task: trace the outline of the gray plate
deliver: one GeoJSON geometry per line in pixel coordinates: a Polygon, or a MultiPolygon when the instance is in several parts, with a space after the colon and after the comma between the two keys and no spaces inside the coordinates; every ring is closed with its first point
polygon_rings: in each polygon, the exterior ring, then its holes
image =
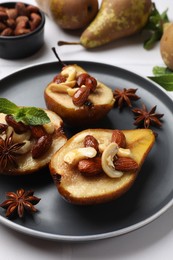
{"type": "MultiPolygon", "coordinates": [[[[131,190],[119,199],[113,202],[102,205],[94,206],[76,206],[69,204],[60,197],[47,169],[31,176],[17,177],[0,176],[0,197],[1,203],[5,198],[5,192],[10,191],[14,191],[21,187],[28,189],[34,189],[36,196],[41,197],[41,200],[37,207],[40,211],[32,216],[26,216],[24,220],[18,219],[12,221],[5,218],[5,212],[1,207],[0,212],[0,221],[11,228],[29,235],[55,240],[68,241],[84,241],[101,239],[120,235],[132,231],[145,225],[154,220],[169,208],[173,203],[173,176],[172,172],[173,166],[173,162],[172,158],[173,150],[172,139],[173,141],[172,120],[173,102],[160,87],[145,78],[123,69],[116,67],[98,63],[75,61],[69,63],[77,63],[95,77],[114,89],[115,87],[126,88],[138,88],[137,94],[142,98],[133,105],[141,107],[142,101],[149,108],[157,104],[157,113],[164,113],[163,121],[163,125],[161,129],[153,129],[159,134],[155,145],[147,158],[135,183],[131,190]]],[[[55,62],[51,63],[41,64],[21,70],[7,77],[0,81],[0,96],[7,98],[19,105],[45,107],[43,92],[45,87],[60,70],[59,64],[55,62]]],[[[94,127],[126,129],[134,129],[133,121],[134,122],[133,114],[129,108],[125,108],[121,112],[117,109],[113,109],[105,119],[94,127]]],[[[82,129],[72,129],[65,127],[65,130],[70,136],[82,129]]]]}

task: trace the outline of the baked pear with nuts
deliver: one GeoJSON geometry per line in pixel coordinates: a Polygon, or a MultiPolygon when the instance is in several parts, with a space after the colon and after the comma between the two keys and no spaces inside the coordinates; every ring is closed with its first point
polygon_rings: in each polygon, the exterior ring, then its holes
{"type": "Polygon", "coordinates": [[[155,140],[155,136],[151,129],[120,130],[100,129],[88,129],[78,133],[69,139],[63,147],[53,155],[49,166],[51,174],[58,190],[62,197],[66,199],[70,203],[82,205],[87,205],[103,203],[113,200],[121,196],[131,188],[135,181],[143,163],[154,144],[155,140]]]}
{"type": "Polygon", "coordinates": [[[98,121],[104,117],[113,107],[115,101],[112,90],[104,84],[96,80],[93,76],[88,74],[84,69],[74,63],[73,65],[64,65],[60,73],[54,77],[53,81],[49,83],[44,92],[44,96],[47,108],[53,111],[59,115],[63,120],[66,123],[73,126],[81,126],[91,124],[98,121]]]}
{"type": "Polygon", "coordinates": [[[63,145],[64,145],[67,139],[63,131],[63,122],[61,118],[55,113],[51,111],[47,110],[39,109],[35,107],[17,107],[15,104],[8,100],[0,97],[0,174],[15,175],[23,175],[36,172],[49,164],[52,155],[63,145]]]}

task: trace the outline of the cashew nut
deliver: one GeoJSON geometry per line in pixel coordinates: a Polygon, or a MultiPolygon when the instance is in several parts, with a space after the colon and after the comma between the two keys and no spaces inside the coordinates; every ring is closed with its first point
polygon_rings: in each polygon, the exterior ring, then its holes
{"type": "Polygon", "coordinates": [[[67,66],[66,68],[62,70],[61,75],[66,76],[68,76],[66,81],[69,82],[69,81],[73,81],[76,77],[76,68],[75,70],[74,66],[67,66]]]}
{"type": "Polygon", "coordinates": [[[100,139],[99,142],[99,152],[102,153],[103,153],[103,152],[110,143],[110,140],[109,139],[103,140],[100,139]]]}
{"type": "Polygon", "coordinates": [[[53,92],[66,93],[67,93],[67,89],[72,88],[75,86],[76,82],[74,79],[73,81],[69,82],[65,82],[57,84],[58,83],[52,83],[48,86],[50,86],[50,90],[53,92]]]}
{"type": "Polygon", "coordinates": [[[26,140],[29,140],[31,135],[30,131],[28,131],[22,134],[17,134],[11,126],[8,126],[8,128],[6,134],[8,136],[10,136],[13,131],[13,141],[14,143],[18,143],[22,142],[26,140]]]}
{"type": "Polygon", "coordinates": [[[79,88],[68,88],[67,91],[68,95],[72,97],[79,88]]]}
{"type": "Polygon", "coordinates": [[[32,144],[29,140],[24,141],[25,144],[17,151],[17,154],[25,154],[31,150],[32,144]]]}
{"type": "Polygon", "coordinates": [[[112,143],[109,144],[103,152],[101,159],[102,168],[103,170],[109,177],[114,178],[118,178],[122,176],[123,174],[123,172],[119,171],[116,170],[113,163],[114,156],[118,153],[119,148],[117,144],[112,142],[112,143]]]}
{"type": "Polygon", "coordinates": [[[77,148],[70,151],[64,156],[64,161],[69,164],[71,165],[75,165],[81,160],[88,158],[92,158],[96,156],[97,152],[93,147],[85,147],[81,148],[77,148]]]}
{"type": "Polygon", "coordinates": [[[119,157],[128,157],[133,158],[133,156],[130,149],[119,148],[117,154],[119,157]]]}
{"type": "Polygon", "coordinates": [[[48,134],[53,134],[55,130],[55,127],[53,123],[51,122],[48,123],[43,125],[44,128],[48,134]]]}

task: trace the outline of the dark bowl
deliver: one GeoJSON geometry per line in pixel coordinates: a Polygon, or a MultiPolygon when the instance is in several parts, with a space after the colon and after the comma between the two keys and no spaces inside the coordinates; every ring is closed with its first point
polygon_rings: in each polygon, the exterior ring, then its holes
{"type": "MultiPolygon", "coordinates": [[[[43,46],[44,42],[44,33],[45,17],[44,13],[40,10],[39,9],[39,13],[41,17],[41,22],[37,28],[33,31],[26,34],[21,35],[17,36],[0,36],[0,57],[6,59],[21,59],[32,55],[35,53],[43,46]]],[[[14,8],[16,3],[17,2],[4,2],[6,3],[1,3],[0,6],[6,7],[9,8],[14,8]]],[[[30,4],[25,4],[26,6],[30,4]]]]}

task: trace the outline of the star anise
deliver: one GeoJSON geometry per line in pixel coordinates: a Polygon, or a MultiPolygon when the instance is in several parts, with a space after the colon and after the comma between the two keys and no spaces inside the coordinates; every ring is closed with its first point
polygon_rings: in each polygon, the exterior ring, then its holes
{"type": "Polygon", "coordinates": [[[37,211],[38,210],[34,207],[41,199],[33,195],[34,193],[35,192],[31,190],[27,191],[21,188],[16,191],[16,193],[14,192],[7,192],[6,194],[7,200],[0,204],[0,207],[6,209],[6,217],[12,217],[16,215],[17,214],[21,219],[24,215],[25,210],[30,213],[33,213],[37,211]]]}
{"type": "Polygon", "coordinates": [[[5,139],[4,140],[1,136],[0,139],[0,172],[3,172],[7,167],[12,166],[16,168],[18,167],[16,159],[17,153],[17,152],[25,143],[26,142],[18,143],[13,143],[13,131],[10,135],[5,137],[5,139]]]}
{"type": "Polygon", "coordinates": [[[159,120],[163,117],[164,114],[161,114],[155,113],[156,109],[157,106],[154,106],[149,112],[147,108],[143,103],[142,108],[135,108],[131,111],[137,116],[135,116],[135,120],[134,125],[138,126],[139,127],[150,128],[151,125],[160,127],[162,124],[163,123],[159,120]]]}
{"type": "Polygon", "coordinates": [[[132,105],[131,101],[135,101],[139,99],[140,99],[140,97],[136,95],[136,93],[137,89],[133,89],[133,88],[128,89],[124,88],[123,90],[116,88],[113,93],[115,100],[115,105],[117,105],[120,109],[125,105],[129,105],[127,106],[132,107],[132,105]]]}

